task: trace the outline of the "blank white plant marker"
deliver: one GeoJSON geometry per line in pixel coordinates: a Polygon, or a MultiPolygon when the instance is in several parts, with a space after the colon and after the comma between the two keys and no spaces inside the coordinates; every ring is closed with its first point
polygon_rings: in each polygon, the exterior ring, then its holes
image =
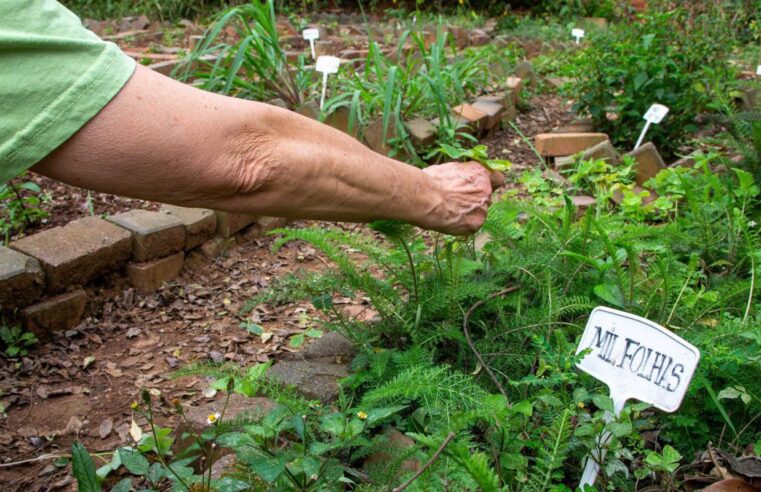
{"type": "MultiPolygon", "coordinates": [[[[605,307],[597,307],[592,312],[582,335],[576,354],[589,350],[587,354],[576,367],[608,385],[615,415],[619,415],[627,400],[634,399],[642,401],[666,412],[674,412],[679,408],[700,359],[700,352],[693,346],[660,325],[641,317],[605,307]]],[[[604,457],[604,447],[612,436],[608,431],[599,436],[600,455],[594,453],[587,458],[579,488],[594,484],[604,457]]],[[[614,418],[606,411],[605,420],[609,422],[614,418]]]]}
{"type": "Polygon", "coordinates": [[[579,43],[580,45],[580,41],[585,35],[585,31],[582,29],[578,28],[574,28],[571,32],[573,37],[575,38],[577,46],[579,43]]]}
{"type": "Polygon", "coordinates": [[[650,107],[643,117],[646,122],[633,150],[636,150],[641,144],[651,124],[659,124],[669,111],[669,108],[663,105],[655,103],[650,107]]]}
{"type": "Polygon", "coordinates": [[[316,62],[316,71],[321,72],[323,76],[322,79],[322,90],[320,102],[320,109],[323,109],[325,100],[328,77],[329,74],[337,73],[340,63],[340,59],[333,56],[320,56],[316,62]]]}
{"type": "Polygon", "coordinates": [[[315,40],[319,38],[319,30],[315,28],[308,28],[303,31],[302,35],[304,39],[309,41],[312,59],[316,59],[315,48],[315,40]]]}
{"type": "Polygon", "coordinates": [[[761,76],[761,65],[758,65],[756,71],[756,75],[761,76]]]}

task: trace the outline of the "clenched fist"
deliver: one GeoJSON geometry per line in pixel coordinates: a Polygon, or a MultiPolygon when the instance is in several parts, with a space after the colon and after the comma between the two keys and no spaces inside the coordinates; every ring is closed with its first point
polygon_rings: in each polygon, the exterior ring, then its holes
{"type": "Polygon", "coordinates": [[[491,200],[492,190],[504,182],[503,174],[489,171],[483,166],[475,161],[466,163],[449,163],[431,166],[423,170],[433,179],[438,199],[431,213],[418,224],[422,227],[453,235],[468,235],[477,231],[484,223],[491,200]]]}

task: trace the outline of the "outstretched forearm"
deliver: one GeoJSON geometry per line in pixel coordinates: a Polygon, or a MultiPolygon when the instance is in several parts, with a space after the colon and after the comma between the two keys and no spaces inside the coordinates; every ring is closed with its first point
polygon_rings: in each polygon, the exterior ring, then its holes
{"type": "Polygon", "coordinates": [[[385,218],[403,220],[425,227],[456,233],[468,232],[479,226],[491,190],[487,173],[471,167],[465,174],[461,192],[453,194],[446,172],[426,172],[374,153],[346,134],[291,112],[269,105],[226,97],[199,90],[139,67],[130,81],[102,111],[70,139],[35,167],[35,171],[74,185],[94,190],[186,206],[203,207],[265,215],[332,220],[363,221],[385,218]],[[475,214],[470,222],[457,215],[475,214]]]}

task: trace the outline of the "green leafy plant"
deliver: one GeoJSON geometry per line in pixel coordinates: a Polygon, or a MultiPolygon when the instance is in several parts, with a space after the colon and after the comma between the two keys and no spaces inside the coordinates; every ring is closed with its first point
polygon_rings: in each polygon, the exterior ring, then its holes
{"type": "Polygon", "coordinates": [[[633,22],[591,37],[589,42],[576,60],[578,82],[573,85],[572,95],[576,100],[575,109],[592,117],[596,128],[608,134],[616,145],[632,147],[643,125],[642,117],[652,103],[657,102],[670,107],[670,112],[661,124],[652,126],[647,136],[663,151],[670,155],[686,135],[696,131],[695,118],[711,104],[713,95],[725,90],[719,80],[727,80],[729,71],[726,61],[726,48],[732,44],[713,23],[713,18],[707,14],[694,21],[702,27],[684,28],[686,11],[678,8],[665,12],[652,12],[642,16],[643,22],[633,22]]]}
{"type": "Polygon", "coordinates": [[[10,358],[28,355],[28,348],[37,343],[37,338],[33,333],[25,331],[18,325],[9,326],[4,323],[0,328],[0,338],[5,346],[3,353],[10,358]]]}
{"type": "Polygon", "coordinates": [[[4,244],[8,244],[12,236],[21,232],[26,228],[31,226],[49,214],[40,207],[46,198],[39,186],[31,181],[23,181],[15,184],[12,180],[0,185],[0,203],[4,212],[0,215],[0,232],[3,236],[4,244]]]}

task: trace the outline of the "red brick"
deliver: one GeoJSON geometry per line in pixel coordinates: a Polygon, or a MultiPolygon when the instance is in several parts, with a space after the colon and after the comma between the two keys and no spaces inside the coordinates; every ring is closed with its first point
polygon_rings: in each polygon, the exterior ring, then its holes
{"type": "Polygon", "coordinates": [[[469,126],[475,130],[483,129],[487,119],[488,115],[473,106],[469,104],[461,104],[452,108],[452,113],[456,116],[461,118],[467,122],[469,126]]]}
{"type": "Polygon", "coordinates": [[[37,304],[28,307],[22,310],[22,316],[28,329],[39,335],[44,335],[51,332],[61,331],[71,329],[79,324],[84,313],[88,297],[84,289],[79,289],[52,298],[37,304]]]}
{"type": "Polygon", "coordinates": [[[70,285],[83,285],[94,278],[110,270],[120,267],[132,257],[132,238],[129,232],[98,217],[88,217],[71,222],[65,226],[46,230],[11,243],[11,248],[35,258],[39,261],[46,276],[47,288],[49,292],[60,292],[70,285]]]}
{"type": "Polygon", "coordinates": [[[179,274],[182,268],[184,261],[184,253],[180,252],[173,255],[153,261],[133,264],[129,265],[127,272],[128,277],[131,284],[141,295],[148,295],[153,293],[159,289],[164,282],[169,282],[175,279],[179,274]]]}
{"type": "Polygon", "coordinates": [[[562,134],[540,134],[536,135],[534,140],[536,148],[540,155],[553,157],[558,156],[565,156],[572,155],[585,150],[595,145],[608,139],[607,134],[595,133],[564,133],[562,134]]]}
{"type": "Polygon", "coordinates": [[[224,238],[228,238],[256,221],[256,215],[219,211],[215,211],[217,218],[217,233],[224,238]]]}
{"type": "Polygon", "coordinates": [[[660,171],[666,167],[662,158],[652,142],[647,142],[635,150],[630,152],[626,155],[634,158],[635,162],[634,170],[636,174],[635,179],[636,183],[641,186],[649,179],[655,177],[660,171]]]}

